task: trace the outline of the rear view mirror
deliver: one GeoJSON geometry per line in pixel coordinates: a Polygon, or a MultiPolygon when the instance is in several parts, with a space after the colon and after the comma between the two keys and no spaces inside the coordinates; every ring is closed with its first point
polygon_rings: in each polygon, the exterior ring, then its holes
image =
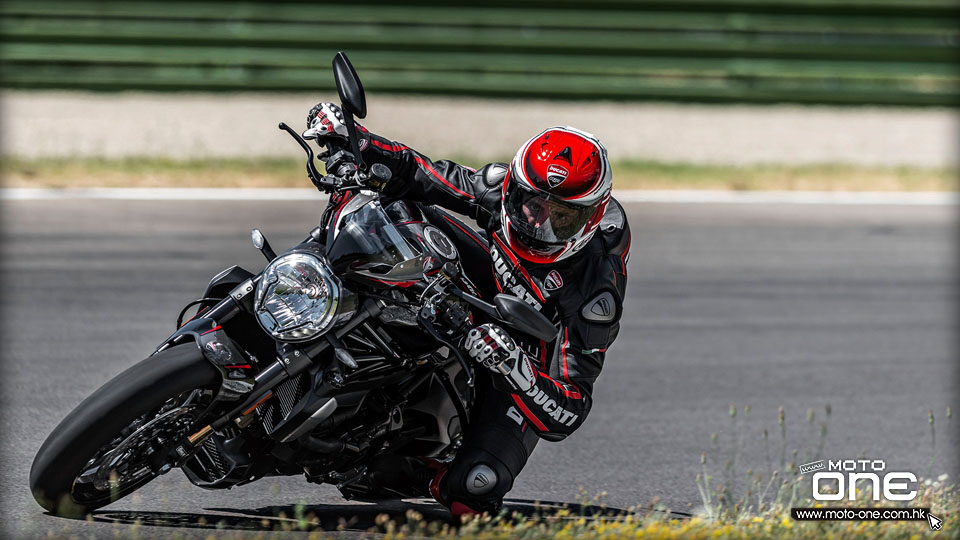
{"type": "Polygon", "coordinates": [[[333,60],[333,67],[337,89],[343,108],[352,115],[358,118],[366,118],[366,106],[364,89],[356,72],[345,53],[341,51],[336,54],[333,60]]]}
{"type": "Polygon", "coordinates": [[[515,329],[547,342],[553,340],[557,334],[557,329],[544,315],[529,304],[515,296],[503,294],[499,294],[493,298],[499,318],[515,329]]]}

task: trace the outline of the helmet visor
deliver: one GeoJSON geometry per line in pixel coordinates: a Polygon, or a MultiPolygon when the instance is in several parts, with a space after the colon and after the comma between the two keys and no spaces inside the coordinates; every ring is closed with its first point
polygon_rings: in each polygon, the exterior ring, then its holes
{"type": "Polygon", "coordinates": [[[572,204],[559,197],[528,188],[518,181],[513,181],[509,187],[506,199],[504,203],[513,228],[527,238],[534,240],[537,244],[563,246],[581,230],[597,209],[592,205],[586,206],[572,204]]]}

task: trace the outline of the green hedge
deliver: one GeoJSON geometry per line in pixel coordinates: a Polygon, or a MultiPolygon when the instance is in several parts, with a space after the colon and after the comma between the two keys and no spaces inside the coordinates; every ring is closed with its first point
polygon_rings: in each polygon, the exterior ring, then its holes
{"type": "Polygon", "coordinates": [[[959,2],[939,0],[674,0],[669,2],[538,0],[487,2],[480,6],[433,2],[327,4],[315,1],[257,2],[202,1],[174,2],[7,0],[0,4],[0,84],[15,88],[77,88],[103,90],[305,90],[333,88],[328,64],[335,50],[347,50],[369,89],[378,91],[553,98],[754,102],[785,102],[957,106],[960,78],[957,19],[959,2]]]}

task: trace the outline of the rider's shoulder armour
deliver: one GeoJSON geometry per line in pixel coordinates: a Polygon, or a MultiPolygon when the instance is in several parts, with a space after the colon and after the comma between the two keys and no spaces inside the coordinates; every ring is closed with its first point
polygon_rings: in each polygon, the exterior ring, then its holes
{"type": "Polygon", "coordinates": [[[480,174],[484,184],[489,188],[500,188],[508,170],[508,166],[503,163],[491,163],[481,168],[478,172],[480,174]]]}
{"type": "Polygon", "coordinates": [[[578,314],[573,325],[579,341],[586,350],[601,351],[615,340],[619,331],[618,323],[622,314],[622,307],[626,286],[626,264],[629,256],[630,232],[624,208],[611,197],[596,235],[580,258],[581,269],[577,280],[579,284],[576,293],[563,300],[565,312],[578,314]]]}
{"type": "Polygon", "coordinates": [[[604,247],[608,254],[619,257],[623,255],[629,248],[629,230],[624,209],[612,196],[598,228],[603,240],[604,247]]]}
{"type": "Polygon", "coordinates": [[[477,198],[476,215],[473,216],[481,227],[488,232],[499,228],[502,199],[502,185],[508,169],[507,165],[502,163],[491,163],[481,168],[475,173],[474,178],[478,178],[483,186],[477,198]]]}

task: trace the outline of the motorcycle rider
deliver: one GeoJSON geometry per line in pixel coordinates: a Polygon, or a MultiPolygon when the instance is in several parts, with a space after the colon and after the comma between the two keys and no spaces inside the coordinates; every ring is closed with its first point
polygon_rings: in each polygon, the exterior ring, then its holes
{"type": "MultiPolygon", "coordinates": [[[[445,160],[434,161],[402,144],[374,134],[357,124],[362,158],[367,164],[382,163],[393,172],[393,179],[380,188],[383,195],[420,202],[427,219],[451,237],[459,250],[466,275],[487,294],[510,293],[530,303],[559,326],[557,337],[550,344],[521,335],[513,336],[494,324],[481,324],[469,332],[462,345],[468,355],[491,371],[489,378],[478,378],[477,404],[457,455],[450,463],[434,463],[429,492],[456,516],[497,510],[539,440],[560,441],[579,428],[591,409],[593,386],[602,368],[605,353],[617,336],[626,286],[630,233],[623,208],[611,196],[612,174],[606,151],[596,136],[570,127],[553,127],[533,137],[523,144],[510,164],[492,163],[477,170],[445,160]],[[476,220],[482,234],[455,218],[428,205],[438,205],[476,220]]],[[[347,129],[339,106],[322,102],[309,111],[305,139],[347,138],[347,129]]]]}

